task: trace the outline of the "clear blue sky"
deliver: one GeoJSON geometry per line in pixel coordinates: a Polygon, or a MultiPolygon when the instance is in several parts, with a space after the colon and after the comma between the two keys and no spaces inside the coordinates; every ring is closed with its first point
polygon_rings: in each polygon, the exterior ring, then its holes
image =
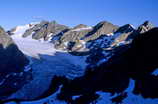
{"type": "Polygon", "coordinates": [[[158,26],[158,0],[1,0],[0,7],[0,25],[7,29],[11,28],[17,25],[27,24],[28,23],[36,21],[40,21],[41,19],[50,20],[55,20],[59,23],[64,24],[70,26],[74,26],[81,23],[89,25],[94,25],[103,20],[109,21],[117,25],[122,25],[128,23],[132,24],[136,26],[137,26],[146,20],[150,20],[151,22],[157,26],[158,26]]]}

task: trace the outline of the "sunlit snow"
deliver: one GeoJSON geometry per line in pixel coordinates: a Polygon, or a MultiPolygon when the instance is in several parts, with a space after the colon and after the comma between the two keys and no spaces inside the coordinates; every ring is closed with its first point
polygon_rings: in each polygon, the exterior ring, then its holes
{"type": "Polygon", "coordinates": [[[71,30],[72,31],[80,31],[89,30],[93,28],[89,26],[90,27],[79,28],[71,30]]]}

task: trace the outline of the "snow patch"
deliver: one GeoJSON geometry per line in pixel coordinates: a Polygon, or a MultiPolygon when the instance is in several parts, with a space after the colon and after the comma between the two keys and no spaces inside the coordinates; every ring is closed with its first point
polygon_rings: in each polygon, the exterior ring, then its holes
{"type": "Polygon", "coordinates": [[[75,95],[77,96],[72,96],[72,100],[76,100],[76,99],[81,97],[81,95],[75,95]]]}
{"type": "Polygon", "coordinates": [[[111,98],[111,94],[110,93],[106,93],[101,91],[99,91],[95,93],[101,96],[97,99],[96,104],[112,104],[112,101],[110,100],[111,98]]]}
{"type": "Polygon", "coordinates": [[[105,35],[109,36],[113,36],[115,34],[113,33],[110,33],[105,35]]]}
{"type": "Polygon", "coordinates": [[[158,76],[158,68],[156,69],[155,70],[152,74],[152,75],[157,76],[158,76]]]}
{"type": "Polygon", "coordinates": [[[130,25],[133,29],[137,29],[136,28],[134,25],[130,24],[130,25]]]}
{"type": "Polygon", "coordinates": [[[72,31],[77,31],[75,32],[80,31],[89,30],[93,28],[91,27],[85,27],[83,28],[79,28],[71,30],[72,31]]]}

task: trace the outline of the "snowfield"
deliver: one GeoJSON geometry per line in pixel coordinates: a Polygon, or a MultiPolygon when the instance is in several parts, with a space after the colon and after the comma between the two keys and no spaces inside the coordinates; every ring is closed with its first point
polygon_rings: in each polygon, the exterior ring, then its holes
{"type": "Polygon", "coordinates": [[[72,79],[76,77],[82,76],[84,73],[86,65],[87,65],[85,61],[86,59],[86,57],[80,56],[74,56],[66,52],[58,50],[55,49],[52,43],[46,42],[40,42],[42,41],[32,39],[32,36],[29,36],[25,38],[22,37],[22,34],[26,31],[23,31],[29,28],[28,24],[24,27],[17,27],[17,29],[12,37],[12,38],[22,52],[30,59],[31,63],[32,70],[33,76],[33,80],[27,84],[20,90],[11,96],[9,97],[12,98],[16,98],[31,99],[35,98],[40,95],[41,95],[48,89],[52,79],[54,75],[61,76],[66,76],[67,78],[72,79]]]}

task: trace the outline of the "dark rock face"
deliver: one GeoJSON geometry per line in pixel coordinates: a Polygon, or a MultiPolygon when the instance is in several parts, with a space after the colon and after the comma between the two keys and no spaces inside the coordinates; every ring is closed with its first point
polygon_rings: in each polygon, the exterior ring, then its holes
{"type": "Polygon", "coordinates": [[[140,94],[145,98],[158,98],[158,88],[157,90],[158,86],[158,83],[157,85],[158,81],[158,76],[155,76],[149,75],[147,76],[143,76],[145,77],[136,81],[135,86],[136,86],[133,92],[135,94],[139,95],[140,94]]]}
{"type": "Polygon", "coordinates": [[[139,74],[145,74],[149,73],[149,74],[153,72],[158,66],[157,61],[158,56],[157,52],[158,52],[157,46],[158,28],[155,28],[143,34],[137,36],[133,42],[127,56],[128,59],[130,64],[134,64],[132,68],[133,68],[134,72],[138,72],[138,66],[140,67],[138,75],[139,74]],[[135,57],[133,57],[134,55],[135,57]],[[136,59],[134,58],[136,57],[136,59]]]}
{"type": "MultiPolygon", "coordinates": [[[[87,71],[84,76],[75,79],[67,82],[68,83],[65,83],[59,96],[60,99],[63,99],[69,102],[73,102],[72,98],[71,97],[75,95],[83,95],[85,99],[86,97],[88,100],[88,94],[89,95],[95,95],[95,91],[100,91],[109,92],[113,94],[117,92],[118,93],[122,93],[121,95],[117,97],[112,99],[113,102],[115,102],[119,103],[125,98],[128,96],[124,91],[128,86],[130,78],[134,79],[136,83],[135,84],[134,94],[141,94],[143,97],[148,98],[158,98],[158,92],[157,88],[158,84],[158,77],[156,76],[152,76],[151,74],[158,66],[158,50],[157,46],[158,38],[158,28],[154,28],[147,32],[142,34],[140,34],[134,38],[133,42],[124,51],[118,51],[118,54],[114,55],[113,57],[109,59],[109,61],[104,63],[99,66],[92,69],[87,69],[87,71]]],[[[80,100],[84,101],[82,97],[81,97],[77,99],[80,103],[80,100]]],[[[89,100],[93,101],[95,96],[91,97],[89,100]]]]}
{"type": "Polygon", "coordinates": [[[4,30],[0,27],[0,61],[1,59],[0,64],[0,98],[4,96],[6,96],[14,92],[23,86],[26,81],[26,75],[25,77],[26,72],[24,72],[24,68],[29,62],[27,58],[24,55],[18,48],[14,43],[12,39],[6,34],[4,30]]]}
{"type": "MultiPolygon", "coordinates": [[[[136,82],[136,87],[134,92],[138,94],[140,94],[144,97],[151,98],[158,98],[158,90],[156,89],[158,85],[158,80],[157,76],[152,76],[151,74],[158,66],[158,50],[157,46],[158,36],[158,28],[154,28],[135,39],[135,40],[132,47],[136,48],[136,50],[130,49],[133,51],[131,51],[135,56],[137,53],[137,58],[133,63],[135,66],[132,67],[134,72],[138,72],[136,73],[130,74],[136,78],[134,79],[139,79],[136,82]],[[133,75],[134,74],[136,75],[133,75]]],[[[134,57],[130,56],[127,56],[131,58],[131,60],[134,60],[134,57]]]]}

